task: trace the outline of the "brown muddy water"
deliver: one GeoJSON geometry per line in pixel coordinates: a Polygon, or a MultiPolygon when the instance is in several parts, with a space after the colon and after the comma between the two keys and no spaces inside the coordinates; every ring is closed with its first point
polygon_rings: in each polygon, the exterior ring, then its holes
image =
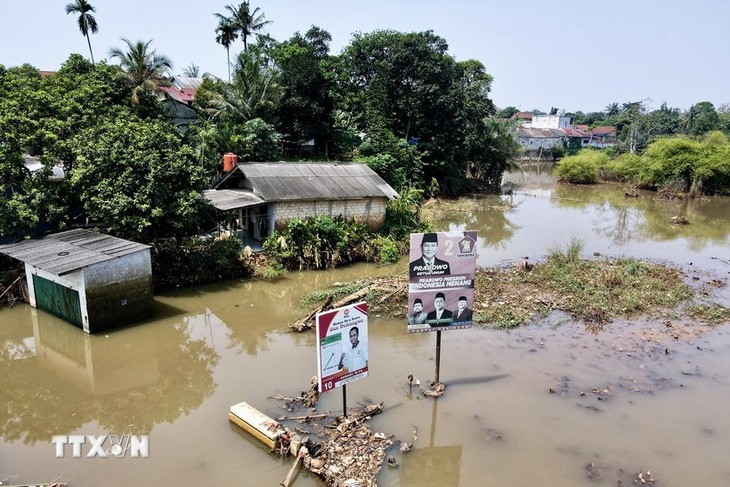
{"type": "MultiPolygon", "coordinates": [[[[437,400],[425,398],[405,384],[409,371],[424,382],[434,377],[435,334],[407,334],[405,322],[371,315],[369,328],[370,376],[347,386],[347,404],[384,401],[386,411],[372,420],[374,430],[411,442],[414,428],[419,432],[412,452],[402,455],[395,444],[388,452],[401,463],[397,468],[384,466],[377,483],[382,486],[601,486],[632,485],[637,473],[650,471],[659,487],[730,486],[730,413],[730,330],[727,323],[697,338],[674,340],[663,332],[677,317],[671,314],[609,324],[600,332],[557,315],[520,330],[506,331],[474,328],[443,333],[440,379],[447,384],[446,394],[437,400]]],[[[235,281],[179,290],[156,297],[158,315],[152,321],[94,337],[24,304],[0,311],[0,481],[10,484],[50,481],[59,477],[71,486],[184,485],[279,485],[292,461],[275,457],[227,421],[228,407],[243,400],[274,417],[284,413],[276,394],[291,397],[306,389],[317,368],[314,334],[289,334],[287,324],[310,311],[298,304],[303,293],[367,275],[406,272],[404,263],[387,267],[359,265],[327,272],[295,273],[277,281],[235,281]],[[86,457],[91,445],[84,445],[79,459],[68,445],[59,459],[51,440],[54,435],[125,435],[149,435],[148,458],[86,457]]],[[[643,192],[640,198],[625,198],[623,187],[557,187],[547,170],[507,176],[514,184],[513,196],[467,199],[455,208],[437,207],[439,229],[474,229],[480,233],[479,265],[488,266],[517,262],[526,256],[537,262],[554,246],[566,245],[573,236],[583,241],[586,255],[636,256],[674,263],[700,282],[730,277],[730,199],[660,202],[643,192]],[[690,225],[672,226],[674,215],[687,216],[690,225]]],[[[340,390],[322,395],[317,411],[342,409],[340,390]]],[[[302,470],[293,486],[323,486],[322,481],[302,470]]],[[[730,293],[727,287],[712,290],[711,300],[730,306],[730,293]]]]}

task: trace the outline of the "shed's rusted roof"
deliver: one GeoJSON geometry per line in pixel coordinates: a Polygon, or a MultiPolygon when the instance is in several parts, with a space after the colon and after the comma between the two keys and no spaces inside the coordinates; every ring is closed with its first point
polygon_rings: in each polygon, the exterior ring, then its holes
{"type": "Polygon", "coordinates": [[[84,229],[76,229],[51,235],[42,239],[32,240],[25,240],[17,243],[0,246],[0,252],[13,258],[32,265],[56,275],[63,275],[91,265],[145,249],[150,248],[150,246],[99,233],[84,229]]]}
{"type": "MultiPolygon", "coordinates": [[[[237,189],[240,182],[245,180],[249,196],[243,196],[246,192],[239,189],[240,207],[252,205],[251,195],[261,198],[261,202],[270,202],[300,200],[330,200],[384,197],[391,199],[400,195],[366,164],[358,163],[281,163],[252,163],[240,164],[226,175],[217,186],[217,192],[237,189]]],[[[214,192],[209,191],[203,196],[220,209],[232,209],[219,207],[215,202],[216,199],[225,199],[225,194],[218,198],[214,192]]]]}

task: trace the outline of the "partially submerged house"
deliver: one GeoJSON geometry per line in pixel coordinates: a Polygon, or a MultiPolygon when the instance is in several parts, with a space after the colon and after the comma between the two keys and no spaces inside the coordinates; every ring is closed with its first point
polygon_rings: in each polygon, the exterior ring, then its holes
{"type": "Polygon", "coordinates": [[[373,228],[378,228],[385,222],[386,201],[399,197],[398,193],[368,166],[362,163],[279,163],[254,163],[232,164],[226,167],[227,171],[213,189],[205,192],[203,196],[217,209],[234,214],[236,223],[234,230],[240,233],[244,240],[261,242],[275,230],[284,228],[290,219],[303,219],[322,215],[339,216],[364,223],[373,228]]]}
{"type": "Polygon", "coordinates": [[[43,239],[31,240],[0,246],[0,252],[24,263],[30,304],[61,318],[81,328],[88,334],[127,324],[149,317],[153,310],[153,290],[150,246],[83,229],[76,229],[47,236],[43,239]]]}

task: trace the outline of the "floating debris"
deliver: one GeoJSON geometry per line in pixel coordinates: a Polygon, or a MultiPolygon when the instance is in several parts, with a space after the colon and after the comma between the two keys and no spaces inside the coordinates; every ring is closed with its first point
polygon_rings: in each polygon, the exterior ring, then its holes
{"type": "Polygon", "coordinates": [[[430,383],[428,387],[424,387],[419,380],[413,374],[409,373],[407,377],[409,387],[412,387],[414,383],[422,392],[424,396],[433,397],[439,397],[443,395],[446,389],[446,385],[440,382],[434,381],[430,383]]]}
{"type": "Polygon", "coordinates": [[[634,480],[633,478],[633,483],[639,485],[654,485],[656,481],[655,476],[649,471],[645,472],[647,473],[640,472],[636,474],[634,480]]]}

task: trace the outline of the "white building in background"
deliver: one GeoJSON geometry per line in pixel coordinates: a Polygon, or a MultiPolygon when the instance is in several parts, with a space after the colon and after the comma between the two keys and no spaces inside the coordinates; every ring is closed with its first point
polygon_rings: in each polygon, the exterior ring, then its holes
{"type": "Polygon", "coordinates": [[[565,110],[561,110],[555,115],[533,115],[530,125],[531,128],[556,129],[561,129],[571,127],[571,117],[565,115],[565,110]]]}

